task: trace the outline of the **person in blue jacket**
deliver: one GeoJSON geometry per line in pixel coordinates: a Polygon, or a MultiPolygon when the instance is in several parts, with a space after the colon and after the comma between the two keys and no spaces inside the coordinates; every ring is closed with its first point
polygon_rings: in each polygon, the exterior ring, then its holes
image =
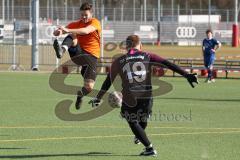
{"type": "Polygon", "coordinates": [[[221,47],[221,43],[217,40],[214,37],[213,39],[213,34],[212,30],[208,29],[206,32],[206,34],[207,38],[204,39],[202,44],[202,48],[204,61],[204,65],[207,69],[208,71],[208,75],[206,81],[208,83],[215,82],[214,78],[213,77],[213,67],[215,59],[216,59],[215,56],[216,51],[221,47]]]}

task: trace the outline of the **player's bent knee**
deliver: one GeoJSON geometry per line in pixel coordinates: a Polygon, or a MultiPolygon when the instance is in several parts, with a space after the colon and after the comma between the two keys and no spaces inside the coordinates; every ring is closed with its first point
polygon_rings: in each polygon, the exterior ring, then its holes
{"type": "Polygon", "coordinates": [[[75,34],[71,34],[67,35],[70,36],[72,38],[73,42],[72,41],[72,46],[77,46],[78,42],[77,35],[75,34]]]}
{"type": "Polygon", "coordinates": [[[88,92],[91,92],[93,90],[94,84],[95,83],[85,83],[84,87],[85,87],[88,92]]]}
{"type": "Polygon", "coordinates": [[[73,46],[77,46],[78,42],[77,38],[73,39],[73,46]]]}

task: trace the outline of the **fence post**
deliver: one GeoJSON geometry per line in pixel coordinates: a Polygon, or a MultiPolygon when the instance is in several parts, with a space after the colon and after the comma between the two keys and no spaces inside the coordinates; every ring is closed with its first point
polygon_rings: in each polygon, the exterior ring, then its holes
{"type": "Polygon", "coordinates": [[[200,5],[199,3],[200,10],[201,15],[202,13],[202,0],[199,1],[200,5]]]}
{"type": "Polygon", "coordinates": [[[38,49],[39,49],[38,45],[39,39],[39,0],[32,0],[32,64],[31,69],[34,71],[38,71],[39,59],[39,53],[38,49]]]}
{"type": "Polygon", "coordinates": [[[102,5],[101,10],[101,19],[104,19],[105,15],[105,11],[104,13],[105,7],[103,3],[102,3],[101,7],[102,5]]]}
{"type": "Polygon", "coordinates": [[[72,20],[75,20],[75,7],[72,7],[72,20]]]}
{"type": "Polygon", "coordinates": [[[17,69],[16,64],[16,21],[14,18],[13,23],[14,27],[13,32],[13,60],[12,69],[15,70],[17,69]]]}
{"type": "Polygon", "coordinates": [[[161,44],[160,35],[161,37],[160,33],[161,35],[161,26],[160,21],[158,21],[157,26],[158,35],[157,40],[157,45],[160,46],[161,44]]]}
{"type": "Polygon", "coordinates": [[[160,7],[161,3],[160,0],[158,0],[158,6],[157,10],[158,18],[158,23],[160,20],[160,7]]]}
{"type": "Polygon", "coordinates": [[[192,24],[192,17],[193,13],[192,12],[192,8],[190,11],[191,18],[190,21],[191,26],[192,24]]]}
{"type": "Polygon", "coordinates": [[[161,7],[160,14],[161,18],[163,15],[163,4],[162,3],[160,9],[161,7]]]}
{"type": "Polygon", "coordinates": [[[226,12],[228,13],[226,13],[227,19],[226,20],[228,25],[229,21],[229,11],[228,8],[226,12]]]}
{"type": "Polygon", "coordinates": [[[188,13],[188,1],[186,0],[185,3],[185,15],[189,14],[188,13]]]}
{"type": "Polygon", "coordinates": [[[68,16],[67,18],[68,12],[67,14],[68,10],[68,1],[66,0],[64,0],[64,2],[65,10],[64,8],[65,14],[65,22],[67,22],[67,20],[68,16]]]}
{"type": "Polygon", "coordinates": [[[5,20],[5,0],[2,0],[2,24],[6,23],[4,22],[5,20]]]}
{"type": "Polygon", "coordinates": [[[144,22],[148,21],[147,20],[147,14],[146,16],[147,12],[146,14],[147,10],[147,5],[146,0],[144,0],[144,22]]]}
{"type": "Polygon", "coordinates": [[[7,18],[8,22],[10,17],[9,15],[10,13],[9,10],[10,12],[10,7],[9,0],[7,0],[7,18]]]}
{"type": "Polygon", "coordinates": [[[177,20],[179,18],[180,12],[180,5],[178,3],[177,10],[177,20]]]}
{"type": "Polygon", "coordinates": [[[15,16],[14,15],[14,0],[11,1],[12,7],[12,20],[13,20],[15,16]]]}
{"type": "Polygon", "coordinates": [[[113,20],[115,23],[116,19],[116,8],[114,8],[113,11],[113,20]]]}
{"type": "Polygon", "coordinates": [[[95,11],[96,5],[95,7],[96,0],[92,0],[93,10],[94,17],[96,17],[96,15],[95,11]]]}
{"type": "Polygon", "coordinates": [[[135,8],[136,10],[135,4],[135,0],[133,0],[133,20],[135,23],[136,17],[136,13],[135,8]]]}
{"type": "Polygon", "coordinates": [[[54,8],[53,4],[53,0],[50,0],[51,4],[51,11],[50,9],[51,13],[51,20],[53,20],[53,12],[54,8]]]}
{"type": "Polygon", "coordinates": [[[174,13],[174,2],[175,1],[171,0],[171,9],[172,21],[173,23],[174,13]]]}
{"type": "Polygon", "coordinates": [[[121,21],[123,21],[123,8],[124,8],[123,4],[121,4],[121,21]]]}
{"type": "Polygon", "coordinates": [[[46,5],[48,6],[46,6],[47,10],[47,18],[48,20],[50,16],[49,15],[49,0],[47,0],[46,4],[47,3],[46,5]]]}
{"type": "Polygon", "coordinates": [[[153,8],[152,15],[152,20],[154,23],[155,19],[155,8],[153,8]]]}
{"type": "Polygon", "coordinates": [[[208,26],[210,29],[211,25],[211,0],[208,0],[208,26]]]}

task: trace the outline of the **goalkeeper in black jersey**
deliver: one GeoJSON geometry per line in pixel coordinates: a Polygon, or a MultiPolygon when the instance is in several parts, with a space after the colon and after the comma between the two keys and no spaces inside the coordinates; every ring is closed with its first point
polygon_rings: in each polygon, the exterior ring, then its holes
{"type": "Polygon", "coordinates": [[[136,144],[139,140],[145,147],[145,150],[139,154],[141,155],[148,156],[156,156],[157,152],[154,149],[152,144],[148,138],[145,132],[147,125],[147,120],[151,114],[153,101],[152,96],[151,71],[151,65],[163,65],[186,78],[192,87],[194,87],[193,83],[198,83],[196,74],[190,74],[171,62],[154,54],[141,51],[141,43],[139,37],[136,35],[132,35],[127,37],[126,42],[126,47],[128,51],[125,55],[118,57],[120,58],[115,59],[111,66],[110,72],[107,77],[102,86],[101,89],[96,98],[90,101],[93,106],[97,106],[103,96],[110,87],[116,76],[120,75],[122,82],[122,93],[123,97],[122,101],[121,114],[127,121],[132,131],[135,136],[135,140],[136,144]]]}

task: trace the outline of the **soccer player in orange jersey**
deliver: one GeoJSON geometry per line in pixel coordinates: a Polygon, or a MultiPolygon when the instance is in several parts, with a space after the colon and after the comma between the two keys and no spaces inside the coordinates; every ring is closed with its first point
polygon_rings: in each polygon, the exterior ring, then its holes
{"type": "Polygon", "coordinates": [[[61,58],[64,52],[68,51],[71,58],[74,63],[79,66],[82,66],[81,73],[84,79],[84,85],[81,90],[77,94],[77,99],[75,105],[76,109],[80,108],[83,96],[84,96],[91,92],[94,86],[96,77],[97,60],[100,56],[100,45],[101,25],[99,21],[95,18],[93,18],[92,5],[86,2],[81,5],[80,10],[80,19],[76,21],[70,23],[66,26],[60,26],[52,33],[56,36],[59,36],[63,34],[67,34],[61,45],[59,43],[56,38],[53,45],[57,58],[61,58]]]}

